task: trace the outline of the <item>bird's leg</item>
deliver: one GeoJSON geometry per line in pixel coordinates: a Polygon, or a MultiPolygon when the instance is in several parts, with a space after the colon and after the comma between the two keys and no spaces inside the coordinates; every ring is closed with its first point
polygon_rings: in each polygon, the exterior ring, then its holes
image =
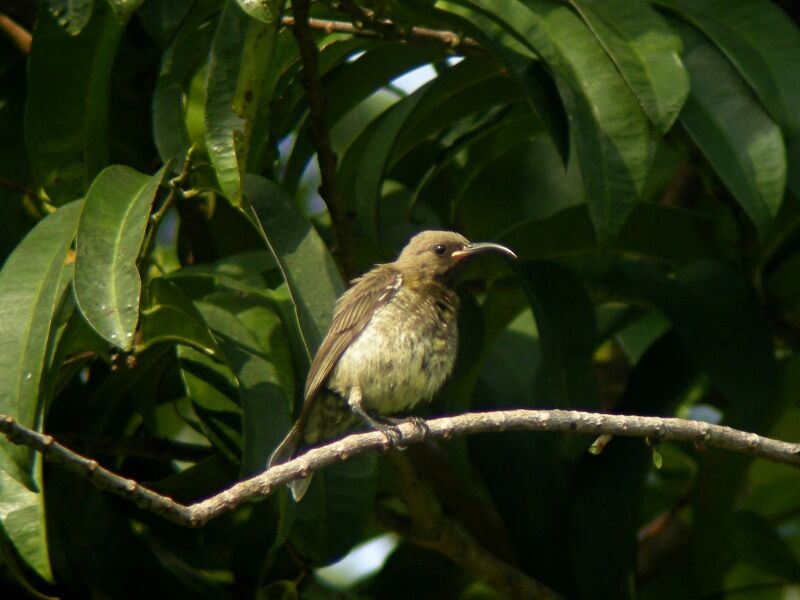
{"type": "Polygon", "coordinates": [[[386,436],[387,442],[390,448],[394,448],[398,446],[402,436],[398,429],[393,425],[387,425],[379,421],[370,415],[363,407],[363,396],[360,386],[355,386],[350,389],[348,396],[348,404],[351,410],[373,429],[382,433],[386,436]]]}

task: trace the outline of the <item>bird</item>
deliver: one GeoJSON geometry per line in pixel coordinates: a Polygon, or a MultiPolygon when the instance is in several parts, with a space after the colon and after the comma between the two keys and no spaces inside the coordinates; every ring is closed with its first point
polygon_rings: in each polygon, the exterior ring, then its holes
{"type": "MultiPolygon", "coordinates": [[[[312,362],[306,381],[303,404],[299,417],[269,458],[268,468],[290,460],[309,447],[342,434],[362,422],[372,429],[383,432],[392,446],[398,438],[397,421],[385,417],[409,409],[420,402],[429,401],[453,371],[458,345],[457,317],[459,301],[455,288],[457,277],[467,260],[479,254],[494,252],[516,259],[516,255],[507,247],[491,242],[473,243],[459,233],[449,231],[427,230],[412,237],[394,262],[379,264],[352,282],[336,303],[331,324],[312,362]]],[[[299,502],[309,487],[311,475],[288,483],[294,500],[299,502]]]]}

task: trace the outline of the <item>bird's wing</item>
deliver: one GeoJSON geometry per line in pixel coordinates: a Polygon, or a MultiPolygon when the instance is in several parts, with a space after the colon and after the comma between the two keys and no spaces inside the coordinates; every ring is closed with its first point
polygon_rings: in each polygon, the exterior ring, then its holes
{"type": "Polygon", "coordinates": [[[307,379],[305,391],[305,405],[309,405],[326,381],[343,352],[364,329],[374,314],[383,306],[392,300],[402,284],[402,277],[398,271],[388,266],[380,266],[356,280],[337,302],[331,326],[312,363],[307,379]]]}

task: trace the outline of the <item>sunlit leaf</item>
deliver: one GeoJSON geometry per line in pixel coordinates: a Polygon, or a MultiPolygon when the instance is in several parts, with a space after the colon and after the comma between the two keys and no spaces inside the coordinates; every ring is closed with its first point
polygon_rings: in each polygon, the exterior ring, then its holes
{"type": "Polygon", "coordinates": [[[111,166],[104,170],[94,181],[85,201],[79,224],[76,242],[75,295],[82,314],[97,332],[110,343],[125,350],[131,348],[139,313],[141,282],[136,263],[139,255],[153,201],[166,171],[166,166],[153,176],[147,176],[125,166],[111,166]]]}

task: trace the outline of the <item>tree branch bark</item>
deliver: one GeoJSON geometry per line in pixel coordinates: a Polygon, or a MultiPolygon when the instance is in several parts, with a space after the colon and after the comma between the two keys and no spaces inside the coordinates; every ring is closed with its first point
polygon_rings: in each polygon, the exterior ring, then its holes
{"type": "Polygon", "coordinates": [[[302,61],[302,80],[305,88],[309,106],[310,134],[312,144],[316,150],[321,178],[319,192],[329,211],[335,237],[334,255],[338,257],[340,266],[348,280],[354,276],[353,265],[353,257],[352,226],[346,210],[342,203],[338,188],[337,171],[337,157],[333,149],[326,123],[324,98],[318,75],[318,49],[309,25],[309,0],[296,0],[291,3],[294,16],[292,20],[293,31],[297,41],[302,61]]]}
{"type": "MultiPolygon", "coordinates": [[[[381,21],[384,26],[380,31],[364,25],[358,25],[350,22],[311,18],[307,18],[309,28],[324,31],[329,34],[334,33],[342,33],[360,37],[391,39],[431,41],[441,43],[456,52],[473,54],[478,53],[484,55],[488,53],[473,39],[456,32],[444,30],[436,30],[423,27],[415,26],[401,30],[394,27],[392,21],[381,21]]],[[[282,17],[282,25],[293,27],[295,23],[295,17],[289,15],[282,17]]]]}
{"type": "MultiPolygon", "coordinates": [[[[469,413],[427,421],[427,434],[411,422],[399,425],[402,446],[419,443],[425,439],[448,439],[456,435],[509,431],[572,432],[595,435],[606,434],[617,436],[691,442],[701,447],[716,447],[789,465],[800,467],[800,444],[781,441],[723,426],[683,419],[618,415],[562,410],[518,410],[469,413]]],[[[88,477],[99,487],[132,500],[142,507],[181,525],[193,527],[200,526],[255,497],[270,495],[281,486],[335,462],[345,460],[357,454],[388,449],[385,435],[379,432],[357,433],[309,451],[294,459],[241,482],[205,500],[189,505],[183,505],[142,486],[138,482],[118,475],[98,465],[96,461],[82,456],[56,442],[52,436],[40,434],[17,423],[11,416],[0,416],[0,430],[11,442],[30,447],[42,453],[49,459],[88,477]]]]}

